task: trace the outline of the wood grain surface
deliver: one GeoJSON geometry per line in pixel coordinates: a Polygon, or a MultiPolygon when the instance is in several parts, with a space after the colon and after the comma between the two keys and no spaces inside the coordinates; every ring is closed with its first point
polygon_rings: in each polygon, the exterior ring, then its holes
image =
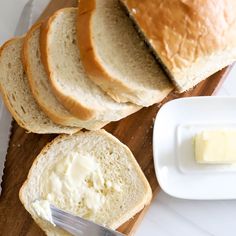
{"type": "MultiPolygon", "coordinates": [[[[27,177],[28,172],[35,158],[45,144],[52,140],[57,135],[41,135],[28,133],[13,122],[12,132],[4,173],[2,185],[2,194],[0,198],[0,236],[43,236],[44,234],[23,207],[18,198],[18,193],[21,186],[27,177]]],[[[133,153],[146,176],[152,188],[154,197],[158,196],[159,186],[156,179],[154,169],[152,147],[152,140],[153,122],[158,111],[163,104],[171,100],[182,97],[195,96],[202,96],[211,95],[217,90],[229,71],[230,67],[222,70],[201,83],[192,90],[182,94],[174,92],[169,95],[161,104],[154,105],[148,108],[144,108],[138,112],[118,122],[111,123],[104,128],[114,135],[129,147],[133,153]]],[[[135,231],[148,208],[148,207],[118,229],[128,235],[132,235],[135,231]]],[[[66,6],[76,6],[76,1],[68,0],[53,0],[45,11],[40,19],[44,19],[56,10],[66,6]]]]}

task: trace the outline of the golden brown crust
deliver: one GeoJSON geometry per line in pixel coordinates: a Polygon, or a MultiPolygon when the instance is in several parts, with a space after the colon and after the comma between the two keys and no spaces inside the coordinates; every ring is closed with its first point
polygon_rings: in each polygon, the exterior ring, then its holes
{"type": "MultiPolygon", "coordinates": [[[[29,83],[30,88],[33,95],[35,99],[40,107],[50,118],[52,117],[52,113],[46,109],[45,108],[40,101],[37,95],[36,89],[35,88],[36,86],[33,79],[31,78],[33,77],[32,72],[29,65],[28,58],[29,45],[28,42],[31,38],[34,31],[41,27],[41,23],[36,23],[38,24],[33,25],[26,35],[24,41],[22,55],[22,60],[24,67],[29,83]]],[[[59,120],[58,119],[59,124],[65,120],[63,119],[59,120]]],[[[56,121],[53,122],[57,123],[56,121]]],[[[52,120],[54,120],[53,118],[52,120]]]]}
{"type": "Polygon", "coordinates": [[[91,80],[93,81],[101,87],[112,97],[118,102],[130,102],[127,100],[123,100],[121,101],[119,96],[115,96],[113,90],[117,91],[121,91],[124,93],[132,93],[128,87],[120,81],[113,78],[105,71],[98,59],[93,48],[91,24],[93,14],[96,9],[96,0],[89,0],[91,1],[84,0],[80,0],[78,10],[77,32],[78,44],[80,51],[81,61],[83,65],[91,80]]]}
{"type": "MultiPolygon", "coordinates": [[[[236,2],[234,1],[221,0],[216,4],[212,1],[208,0],[194,1],[184,1],[176,0],[172,1],[162,0],[146,0],[142,1],[130,0],[123,0],[123,1],[130,11],[133,17],[149,40],[155,50],[170,70],[180,69],[189,65],[202,56],[214,53],[224,48],[226,44],[233,41],[228,37],[233,35],[229,28],[229,24],[232,19],[230,5],[226,2],[231,2],[231,8],[234,6],[234,13],[236,9],[236,2]],[[132,14],[133,9],[135,9],[135,13],[132,14]],[[225,35],[221,34],[225,31],[225,35]]],[[[236,29],[236,21],[234,25],[236,29]]]]}
{"type": "MultiPolygon", "coordinates": [[[[36,30],[40,29],[42,22],[38,23],[37,23],[31,27],[31,28],[28,32],[25,38],[22,53],[22,59],[29,82],[30,88],[33,95],[36,101],[45,114],[54,122],[61,125],[75,127],[73,128],[78,127],[78,131],[81,129],[76,125],[71,125],[72,121],[74,124],[78,123],[82,122],[71,114],[66,115],[60,114],[54,114],[53,109],[47,108],[49,107],[44,105],[46,104],[41,100],[41,96],[38,96],[37,84],[35,83],[35,79],[33,79],[33,75],[30,64],[28,54],[29,56],[29,42],[31,39],[33,35],[36,30]]],[[[94,121],[94,125],[91,125],[91,129],[94,130],[98,129],[105,125],[106,123],[101,124],[101,122],[94,121]]]]}
{"type": "MultiPolygon", "coordinates": [[[[203,60],[209,56],[220,53],[228,49],[236,47],[235,39],[236,37],[236,20],[235,16],[236,6],[236,1],[232,0],[218,0],[220,1],[204,0],[195,1],[187,0],[175,0],[171,1],[165,0],[144,0],[140,1],[134,0],[121,0],[129,11],[131,16],[135,21],[143,33],[161,61],[167,67],[167,71],[175,80],[181,80],[183,76],[188,80],[195,79],[193,75],[186,77],[191,67],[199,62],[198,61],[203,60]],[[185,73],[180,74],[181,70],[185,73]]],[[[221,65],[216,65],[217,69],[221,69],[221,65]]],[[[196,68],[200,71],[205,68],[196,68]]],[[[233,56],[236,60],[236,55],[233,56]]]]}
{"type": "Polygon", "coordinates": [[[36,86],[35,81],[33,78],[33,74],[29,65],[28,55],[29,49],[29,41],[33,35],[33,34],[36,30],[40,29],[42,22],[39,22],[32,26],[31,28],[26,35],[24,42],[22,54],[22,59],[24,67],[26,72],[30,87],[32,93],[36,101],[45,114],[47,114],[50,119],[54,122],[61,125],[68,125],[70,118],[72,121],[73,117],[71,116],[72,117],[66,116],[61,116],[55,115],[53,111],[45,107],[43,103],[38,95],[37,88],[36,90],[37,84],[36,86]]]}
{"type": "MultiPolygon", "coordinates": [[[[59,10],[52,15],[48,20],[41,25],[40,42],[41,57],[43,65],[44,65],[49,78],[50,84],[51,82],[52,89],[58,99],[68,110],[70,112],[75,116],[82,120],[88,120],[93,119],[95,115],[93,111],[86,107],[85,107],[77,101],[72,98],[72,97],[64,95],[57,86],[53,79],[52,80],[53,71],[50,70],[50,66],[49,65],[50,63],[47,55],[48,53],[48,36],[50,33],[51,29],[51,25],[54,20],[61,12],[65,11],[65,8],[59,10]]],[[[67,8],[69,10],[73,8],[67,8]]]]}
{"type": "MultiPolygon", "coordinates": [[[[30,131],[27,125],[22,122],[22,121],[18,115],[13,108],[13,107],[7,95],[1,85],[1,82],[0,84],[0,93],[1,91],[3,101],[5,105],[15,120],[19,126],[26,130],[30,132],[35,132],[31,130],[30,131]]],[[[0,49],[0,58],[2,57],[2,53],[5,48],[10,44],[14,42],[16,40],[23,40],[23,38],[21,37],[16,37],[9,40],[2,45],[0,49]]]]}

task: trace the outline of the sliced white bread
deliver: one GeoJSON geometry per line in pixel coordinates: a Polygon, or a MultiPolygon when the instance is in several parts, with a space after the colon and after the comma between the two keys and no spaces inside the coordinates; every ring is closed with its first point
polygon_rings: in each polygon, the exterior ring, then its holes
{"type": "Polygon", "coordinates": [[[52,87],[54,93],[63,105],[73,114],[80,119],[87,120],[95,119],[105,121],[113,121],[118,120],[140,109],[140,107],[130,104],[121,104],[116,102],[112,99],[88,78],[81,63],[79,50],[77,44],[76,28],[77,16],[77,8],[66,8],[58,11],[43,25],[41,35],[41,46],[42,60],[46,68],[52,87]]]}
{"type": "Polygon", "coordinates": [[[121,7],[118,0],[80,0],[78,10],[79,10],[77,26],[78,36],[78,43],[80,50],[82,63],[91,79],[118,102],[131,102],[143,106],[149,106],[162,100],[166,97],[173,88],[172,85],[151,53],[137,32],[132,22],[121,7]]]}
{"type": "Polygon", "coordinates": [[[5,104],[18,124],[22,127],[30,132],[39,133],[66,133],[71,134],[77,132],[80,128],[66,127],[57,125],[50,120],[40,109],[36,103],[31,93],[29,86],[28,80],[25,74],[21,59],[21,56],[23,45],[24,38],[17,38],[10,40],[3,45],[0,50],[0,88],[3,98],[5,104]]]}
{"type": "Polygon", "coordinates": [[[129,12],[131,17],[137,25],[140,31],[143,34],[160,61],[179,91],[183,92],[191,88],[217,71],[232,63],[236,60],[236,19],[235,15],[236,9],[236,0],[230,0],[213,1],[209,0],[203,1],[157,0],[119,0],[125,5],[129,12]]]}
{"type": "Polygon", "coordinates": [[[62,135],[58,137],[43,149],[34,162],[29,172],[28,176],[19,193],[20,199],[26,209],[31,215],[38,225],[45,231],[47,235],[67,235],[61,230],[39,217],[35,208],[35,202],[46,201],[66,211],[114,229],[117,228],[132,217],[151,201],[152,192],[148,182],[128,147],[123,144],[113,136],[104,130],[94,131],[80,132],[70,136],[66,135],[62,135]],[[81,173],[86,173],[81,180],[82,187],[67,189],[65,178],[62,173],[66,172],[69,177],[72,172],[75,179],[77,175],[72,168],[77,168],[81,173]],[[90,201],[95,202],[99,207],[94,210],[87,201],[89,194],[87,195],[88,192],[95,191],[90,196],[90,201]],[[60,187],[56,190],[52,184],[55,180],[60,187]],[[97,166],[92,172],[89,172],[89,168],[97,166]],[[100,178],[94,178],[98,172],[100,178]],[[80,166],[85,162],[88,164],[80,166]],[[63,163],[68,163],[65,165],[60,165],[63,163]]]}
{"type": "Polygon", "coordinates": [[[32,93],[35,99],[41,108],[53,122],[66,126],[72,126],[84,128],[91,130],[95,130],[103,127],[106,123],[105,122],[90,120],[92,121],[84,121],[80,120],[67,111],[59,102],[54,95],[52,90],[44,67],[41,61],[41,55],[39,45],[40,32],[41,22],[32,27],[25,37],[23,53],[23,60],[32,93]]]}

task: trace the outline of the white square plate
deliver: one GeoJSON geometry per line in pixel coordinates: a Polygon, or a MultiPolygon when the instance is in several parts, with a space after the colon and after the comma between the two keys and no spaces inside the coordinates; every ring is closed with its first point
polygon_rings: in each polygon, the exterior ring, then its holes
{"type": "Polygon", "coordinates": [[[159,111],[155,121],[153,137],[153,148],[155,168],[158,181],[162,189],[167,193],[175,197],[187,199],[236,199],[236,165],[212,165],[196,164],[194,156],[193,136],[202,130],[211,129],[232,129],[236,130],[236,97],[193,97],[191,98],[183,98],[174,100],[165,104],[159,111]]]}

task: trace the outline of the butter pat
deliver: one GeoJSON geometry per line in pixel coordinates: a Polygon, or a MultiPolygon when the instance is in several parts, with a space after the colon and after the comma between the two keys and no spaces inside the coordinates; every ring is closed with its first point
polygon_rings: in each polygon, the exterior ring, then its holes
{"type": "Polygon", "coordinates": [[[41,179],[41,186],[42,198],[47,200],[54,205],[63,209],[63,206],[66,206],[68,210],[85,218],[89,216],[92,217],[104,205],[106,198],[106,192],[111,191],[121,191],[121,187],[119,184],[111,182],[107,185],[108,181],[104,178],[104,174],[99,164],[96,159],[89,155],[81,154],[77,152],[72,152],[67,156],[58,156],[57,161],[46,171],[44,176],[41,179]]]}
{"type": "Polygon", "coordinates": [[[93,158],[89,156],[79,156],[77,152],[72,152],[68,157],[60,159],[51,170],[47,173],[47,177],[43,183],[44,187],[43,192],[47,194],[46,199],[58,206],[61,201],[71,209],[73,209],[73,206],[81,204],[85,204],[91,211],[95,212],[101,207],[104,202],[104,196],[100,191],[104,185],[104,180],[99,166],[93,158]]]}
{"type": "Polygon", "coordinates": [[[198,163],[215,164],[230,164],[236,162],[236,131],[216,130],[213,131],[209,130],[210,131],[204,131],[200,133],[195,136],[195,158],[198,163]]]}

